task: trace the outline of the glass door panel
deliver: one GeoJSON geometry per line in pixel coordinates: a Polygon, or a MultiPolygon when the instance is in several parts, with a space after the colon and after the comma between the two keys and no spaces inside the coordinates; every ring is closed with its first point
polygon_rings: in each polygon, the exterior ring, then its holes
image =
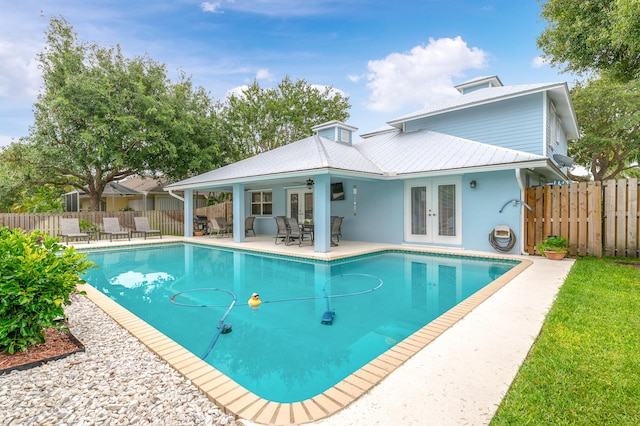
{"type": "Polygon", "coordinates": [[[461,244],[460,226],[461,220],[460,184],[459,179],[445,180],[424,180],[407,183],[405,189],[405,240],[411,242],[461,244]]]}

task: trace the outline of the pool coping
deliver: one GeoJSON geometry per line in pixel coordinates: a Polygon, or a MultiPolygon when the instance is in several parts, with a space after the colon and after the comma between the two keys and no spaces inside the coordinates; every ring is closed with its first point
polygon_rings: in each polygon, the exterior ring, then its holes
{"type": "MultiPolygon", "coordinates": [[[[257,396],[216,369],[92,286],[85,284],[80,287],[89,299],[155,354],[161,358],[204,393],[209,399],[227,413],[259,424],[280,425],[311,423],[329,417],[348,406],[376,386],[385,378],[518,275],[534,263],[530,260],[503,256],[467,253],[448,253],[396,246],[369,250],[341,258],[392,250],[406,252],[442,254],[475,258],[494,258],[519,262],[512,269],[374,359],[329,389],[313,397],[300,402],[288,403],[273,402],[257,396]]],[[[317,260],[327,260],[311,256],[304,257],[317,260]]],[[[273,254],[268,251],[245,249],[273,254]]]]}

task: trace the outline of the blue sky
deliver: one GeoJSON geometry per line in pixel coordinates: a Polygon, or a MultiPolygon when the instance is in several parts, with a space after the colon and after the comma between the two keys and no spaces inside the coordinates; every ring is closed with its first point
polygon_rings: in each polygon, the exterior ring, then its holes
{"type": "Polygon", "coordinates": [[[120,45],[127,58],[147,54],[155,61],[165,64],[173,81],[181,69],[218,101],[255,80],[263,87],[273,87],[286,76],[320,86],[331,86],[348,96],[352,106],[348,123],[363,133],[380,127],[390,120],[457,95],[452,85],[480,76],[498,75],[505,85],[565,81],[571,83],[573,77],[542,63],[535,39],[544,27],[539,15],[540,5],[537,0],[303,0],[158,0],[20,0],[5,3],[0,14],[0,146],[27,134],[33,121],[32,108],[42,83],[36,58],[42,47],[50,16],[63,16],[73,25],[79,39],[106,47],[120,45]]]}

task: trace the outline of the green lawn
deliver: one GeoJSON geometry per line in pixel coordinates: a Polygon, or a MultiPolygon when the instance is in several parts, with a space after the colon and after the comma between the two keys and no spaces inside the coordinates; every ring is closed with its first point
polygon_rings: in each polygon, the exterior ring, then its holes
{"type": "Polygon", "coordinates": [[[546,319],[541,332],[490,425],[640,425],[640,261],[631,259],[604,259],[582,258],[575,263],[546,319]]]}

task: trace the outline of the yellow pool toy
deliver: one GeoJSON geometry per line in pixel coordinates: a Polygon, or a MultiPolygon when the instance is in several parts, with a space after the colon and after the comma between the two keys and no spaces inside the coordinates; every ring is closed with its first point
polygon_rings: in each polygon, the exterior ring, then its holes
{"type": "Polygon", "coordinates": [[[252,307],[257,307],[262,304],[262,301],[260,299],[258,294],[254,292],[251,297],[248,301],[248,305],[252,307]]]}

